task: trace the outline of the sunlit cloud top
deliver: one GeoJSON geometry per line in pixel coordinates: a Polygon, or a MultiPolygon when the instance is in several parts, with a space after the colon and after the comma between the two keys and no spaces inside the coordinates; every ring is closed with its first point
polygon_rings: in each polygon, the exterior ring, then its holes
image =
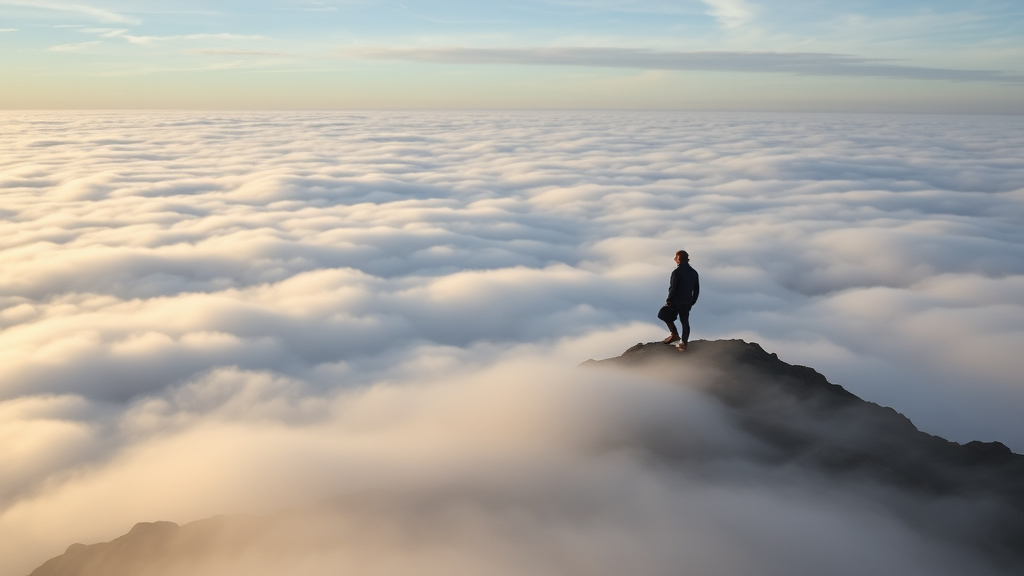
{"type": "Polygon", "coordinates": [[[1012,0],[971,3],[936,1],[819,3],[806,0],[687,0],[677,1],[533,0],[511,3],[480,3],[465,1],[258,0],[251,2],[88,0],[81,2],[0,0],[0,70],[14,87],[0,95],[0,108],[270,107],[598,107],[981,112],[1024,113],[1024,39],[1021,35],[1024,7],[1012,0]]]}

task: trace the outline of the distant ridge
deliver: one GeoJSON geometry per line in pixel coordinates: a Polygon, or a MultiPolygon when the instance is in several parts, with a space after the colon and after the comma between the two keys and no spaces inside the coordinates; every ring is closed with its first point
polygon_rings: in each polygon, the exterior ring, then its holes
{"type": "MultiPolygon", "coordinates": [[[[894,410],[861,399],[809,367],[788,364],[756,344],[738,340],[696,341],[683,353],[663,343],[638,343],[617,357],[583,362],[582,369],[640,370],[671,380],[678,374],[682,385],[695,387],[720,400],[737,426],[762,444],[755,452],[742,456],[768,467],[799,470],[852,490],[879,486],[879,503],[934,537],[972,549],[990,560],[1004,574],[1024,571],[1024,458],[998,442],[959,444],[919,431],[910,420],[894,410]],[[912,506],[905,507],[893,495],[939,503],[924,514],[912,506]],[[978,514],[959,506],[963,501],[987,503],[978,514]],[[690,368],[700,375],[695,383],[690,368]]],[[[65,553],[41,565],[29,576],[134,576],[165,573],[158,568],[181,557],[224,559],[276,539],[273,523],[289,519],[288,512],[270,517],[220,516],[180,526],[169,522],[139,523],[127,534],[110,542],[90,545],[72,544],[65,553]],[[205,544],[215,535],[220,545],[216,550],[205,544]]],[[[376,493],[341,497],[323,505],[358,518],[392,512],[408,503],[400,497],[376,493]]],[[[633,440],[658,462],[685,467],[698,456],[668,434],[652,431],[633,440]]],[[[455,494],[450,499],[475,497],[455,494]]]]}
{"type": "Polygon", "coordinates": [[[160,568],[172,560],[188,555],[196,559],[232,555],[240,552],[257,540],[261,531],[261,523],[246,515],[216,516],[182,526],[166,521],[138,523],[126,534],[108,542],[89,545],[72,544],[63,555],[50,559],[31,573],[32,576],[70,575],[81,576],[140,576],[146,574],[160,574],[160,568]],[[218,544],[215,550],[208,544],[215,538],[218,544]]]}

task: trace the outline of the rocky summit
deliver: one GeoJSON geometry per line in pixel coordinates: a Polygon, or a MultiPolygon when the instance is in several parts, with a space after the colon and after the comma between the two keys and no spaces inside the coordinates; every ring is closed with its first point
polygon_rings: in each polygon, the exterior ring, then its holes
{"type": "MultiPolygon", "coordinates": [[[[895,489],[893,493],[947,502],[949,515],[956,516],[959,501],[990,502],[983,514],[931,523],[934,518],[908,516],[907,520],[959,543],[968,542],[1002,563],[1024,567],[1024,456],[1014,453],[1002,443],[973,441],[962,445],[918,430],[910,420],[893,409],[861,399],[809,367],[788,364],[756,344],[740,340],[696,341],[691,342],[684,353],[664,343],[638,343],[616,358],[586,361],[580,366],[592,368],[610,367],[654,371],[671,380],[673,371],[692,367],[701,370],[697,386],[729,407],[733,421],[767,448],[747,455],[773,466],[798,468],[815,472],[831,481],[862,485],[865,480],[895,489]]],[[[672,459],[672,453],[664,453],[663,458],[672,459]]],[[[882,504],[900,505],[891,500],[882,504]]]]}
{"type": "Polygon", "coordinates": [[[755,344],[740,340],[696,341],[684,352],[663,343],[639,343],[615,358],[583,362],[584,367],[618,366],[633,369],[655,369],[670,378],[672,367],[695,366],[703,369],[700,388],[725,403],[743,428],[772,448],[764,454],[778,462],[814,467],[828,473],[869,475],[879,481],[944,494],[997,493],[1024,507],[1024,456],[1016,454],[1000,442],[974,442],[959,444],[919,431],[908,418],[892,409],[863,400],[811,368],[787,363],[755,344]]]}

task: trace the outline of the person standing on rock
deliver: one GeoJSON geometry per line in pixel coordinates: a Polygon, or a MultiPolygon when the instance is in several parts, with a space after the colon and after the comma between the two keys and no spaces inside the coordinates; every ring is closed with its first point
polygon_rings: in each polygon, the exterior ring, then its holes
{"type": "Polygon", "coordinates": [[[671,273],[670,284],[666,304],[658,313],[658,317],[665,322],[671,333],[663,342],[668,344],[680,339],[677,347],[681,352],[686,350],[690,333],[689,316],[690,310],[697,300],[699,295],[699,277],[697,271],[690,266],[688,252],[681,250],[675,254],[676,269],[671,273]],[[682,330],[682,336],[676,331],[675,320],[678,316],[682,330]]]}

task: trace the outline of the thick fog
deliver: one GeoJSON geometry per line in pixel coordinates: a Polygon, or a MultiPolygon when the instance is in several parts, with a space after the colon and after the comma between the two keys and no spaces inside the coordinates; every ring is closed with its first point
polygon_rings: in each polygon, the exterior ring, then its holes
{"type": "MultiPolygon", "coordinates": [[[[835,487],[754,467],[742,457],[751,440],[729,425],[715,402],[695,391],[638,378],[582,373],[573,366],[666,335],[655,314],[664,299],[674,251],[684,247],[701,276],[702,297],[692,313],[693,338],[744,338],[795,363],[812,366],[863,398],[897,409],[926,431],[954,440],[997,440],[1024,452],[1024,194],[1024,117],[981,117],[570,112],[416,113],[3,113],[0,147],[0,553],[6,573],[24,574],[73,542],[109,541],[140,521],[191,521],[223,513],[264,513],[377,489],[419,501],[444,493],[481,494],[481,504],[457,506],[450,533],[403,563],[374,564],[370,545],[350,567],[369,573],[406,573],[418,563],[444,573],[567,573],[622,573],[627,564],[657,575],[691,561],[698,574],[820,574],[857,559],[862,573],[960,574],[985,567],[876,506],[863,487],[835,487]],[[725,460],[728,472],[664,469],[624,450],[597,449],[667,423],[686,428],[677,434],[725,460]]],[[[393,511],[379,514],[382,551],[409,540],[395,530],[430,529],[393,511]]]]}

